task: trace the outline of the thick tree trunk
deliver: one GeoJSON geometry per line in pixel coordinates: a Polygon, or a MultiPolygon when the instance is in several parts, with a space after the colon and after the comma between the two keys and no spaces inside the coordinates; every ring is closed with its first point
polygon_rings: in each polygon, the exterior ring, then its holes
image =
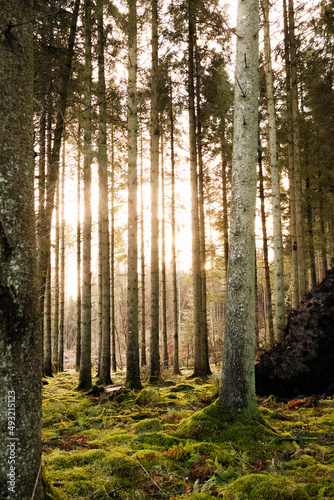
{"type": "Polygon", "coordinates": [[[254,352],[255,304],[254,287],[255,221],[256,178],[258,135],[258,47],[259,13],[257,0],[239,0],[238,9],[235,98],[232,173],[232,188],[227,297],[221,393],[222,402],[236,410],[240,410],[256,418],[258,414],[255,399],[254,352]]]}
{"type": "Polygon", "coordinates": [[[269,135],[270,165],[271,170],[272,192],[272,212],[273,226],[274,248],[274,276],[275,298],[275,334],[276,340],[281,341],[285,323],[285,305],[284,282],[283,253],[281,218],[280,187],[280,178],[277,154],[276,123],[275,112],[274,86],[271,56],[269,9],[269,0],[262,0],[262,4],[264,20],[264,35],[266,88],[269,135]]]}
{"type": "Polygon", "coordinates": [[[155,378],[160,376],[159,330],[159,129],[158,106],[158,19],[157,0],[152,0],[152,71],[151,94],[151,325],[150,348],[150,376],[155,378]]]}
{"type": "Polygon", "coordinates": [[[137,8],[136,0],[128,0],[129,17],[128,22],[128,132],[128,287],[127,310],[128,327],[127,342],[127,364],[126,385],[131,388],[141,388],[140,376],[139,359],[138,318],[138,263],[137,212],[137,8]]]}
{"type": "Polygon", "coordinates": [[[84,7],[85,52],[85,86],[84,90],[85,110],[84,137],[84,171],[83,175],[84,191],[84,208],[82,270],[82,330],[81,353],[79,380],[79,389],[84,391],[92,387],[91,367],[91,229],[92,221],[91,198],[91,165],[92,161],[91,140],[91,102],[92,68],[91,43],[91,13],[92,9],[91,0],[85,0],[84,7]]]}
{"type": "Polygon", "coordinates": [[[98,7],[98,86],[99,108],[99,136],[98,153],[99,175],[99,206],[101,249],[101,268],[102,306],[101,310],[102,322],[102,337],[101,364],[99,374],[99,381],[104,384],[111,384],[110,370],[111,368],[111,359],[110,350],[111,346],[110,331],[110,285],[109,234],[108,199],[108,170],[107,147],[107,132],[106,128],[107,116],[105,79],[104,50],[103,10],[104,0],[99,0],[98,7]]]}
{"type": "Polygon", "coordinates": [[[32,1],[13,0],[1,3],[0,22],[3,32],[0,42],[0,169],[1,173],[0,192],[0,350],[0,398],[2,406],[0,414],[0,498],[31,500],[34,491],[34,500],[41,500],[41,417],[42,339],[38,323],[39,313],[34,204],[33,101],[33,25],[28,21],[34,17],[32,1]],[[11,27],[10,20],[15,20],[16,27],[11,27]]]}

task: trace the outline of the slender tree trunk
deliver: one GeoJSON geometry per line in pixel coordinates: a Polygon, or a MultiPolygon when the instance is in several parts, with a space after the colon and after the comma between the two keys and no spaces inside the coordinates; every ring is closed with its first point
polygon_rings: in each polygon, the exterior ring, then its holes
{"type": "Polygon", "coordinates": [[[309,255],[310,265],[310,287],[311,291],[317,284],[316,271],[316,267],[315,254],[314,243],[313,220],[313,214],[311,202],[310,189],[310,180],[308,176],[306,179],[306,202],[307,206],[306,211],[307,218],[308,240],[309,255]]]}
{"type": "MultiPolygon", "coordinates": [[[[324,205],[324,201],[323,190],[321,186],[319,188],[319,210],[320,232],[320,270],[321,280],[325,279],[327,272],[327,244],[326,237],[325,222],[324,205]]],[[[320,173],[319,176],[320,179],[320,173]]]]}
{"type": "MultiPolygon", "coordinates": [[[[265,58],[266,91],[267,99],[269,138],[270,162],[272,186],[272,210],[273,226],[274,248],[274,276],[275,298],[275,336],[278,341],[282,340],[283,332],[285,325],[285,305],[283,255],[283,250],[281,220],[280,185],[280,177],[277,154],[276,122],[275,111],[274,87],[271,54],[270,32],[269,9],[269,0],[262,0],[262,4],[264,20],[264,36],[265,58]]],[[[269,324],[269,334],[271,334],[269,324]]]]}
{"type": "Polygon", "coordinates": [[[223,213],[223,225],[224,247],[225,269],[225,280],[227,276],[228,253],[229,245],[228,224],[227,189],[227,162],[224,158],[224,154],[223,145],[222,146],[222,191],[223,213]]]}
{"type": "Polygon", "coordinates": [[[59,341],[58,350],[58,365],[59,371],[64,371],[64,339],[65,317],[65,138],[63,144],[62,159],[61,191],[61,217],[60,240],[60,312],[59,336],[58,343],[59,341]]]}
{"type": "Polygon", "coordinates": [[[84,189],[84,208],[82,270],[82,330],[81,353],[79,380],[79,390],[86,390],[92,387],[91,366],[91,229],[92,221],[91,198],[91,165],[92,161],[91,140],[91,99],[92,71],[91,40],[91,13],[92,9],[91,0],[85,0],[84,5],[85,56],[85,85],[84,89],[85,111],[84,136],[84,171],[83,175],[84,189]]]}
{"type": "Polygon", "coordinates": [[[198,186],[199,194],[198,198],[199,208],[199,228],[200,250],[201,284],[201,304],[202,308],[201,315],[201,325],[202,347],[203,364],[206,368],[207,375],[211,374],[209,362],[208,335],[207,312],[207,298],[206,275],[206,249],[205,242],[206,238],[205,231],[205,216],[204,207],[205,203],[204,198],[204,171],[203,164],[202,141],[201,105],[200,100],[200,66],[198,49],[195,43],[196,65],[196,93],[197,115],[197,142],[198,146],[197,150],[198,158],[198,186]]]}
{"type": "Polygon", "coordinates": [[[111,366],[110,311],[110,285],[109,234],[108,201],[108,170],[107,147],[107,131],[106,127],[107,119],[106,93],[105,82],[104,45],[103,10],[104,0],[99,0],[98,7],[98,65],[99,123],[99,137],[98,152],[99,174],[99,206],[101,249],[101,270],[102,306],[101,310],[102,322],[102,347],[101,364],[99,374],[99,382],[105,384],[111,384],[110,370],[111,366]]]}
{"type": "Polygon", "coordinates": [[[77,299],[76,303],[77,307],[76,315],[77,323],[76,350],[76,371],[80,371],[81,347],[81,130],[79,126],[78,137],[78,146],[77,169],[77,235],[76,244],[77,242],[76,253],[77,277],[77,299]]]}
{"type": "Polygon", "coordinates": [[[128,0],[129,19],[128,20],[128,47],[129,51],[128,56],[128,287],[127,310],[128,327],[127,342],[127,364],[126,385],[131,388],[141,388],[139,361],[138,315],[138,267],[137,208],[137,8],[136,0],[128,0]]]}
{"type": "Polygon", "coordinates": [[[270,271],[268,253],[268,243],[266,223],[265,203],[264,190],[263,168],[262,163],[262,155],[261,146],[259,145],[258,157],[259,173],[259,190],[260,194],[261,214],[262,231],[263,239],[263,253],[265,276],[265,291],[267,299],[266,302],[266,315],[268,323],[269,339],[269,346],[273,347],[275,339],[274,336],[274,331],[272,309],[271,292],[270,275],[270,271]]]}
{"type": "Polygon", "coordinates": [[[41,418],[42,338],[39,327],[37,254],[35,233],[34,192],[33,111],[33,24],[26,21],[34,18],[33,1],[12,0],[2,3],[0,11],[0,25],[3,32],[0,42],[0,158],[1,171],[0,194],[0,309],[1,313],[0,328],[0,397],[2,408],[0,415],[0,488],[2,498],[30,500],[34,492],[34,500],[41,500],[41,418]],[[15,426],[9,417],[11,412],[15,412],[15,426]],[[5,30],[13,37],[11,42],[4,36],[5,30]],[[16,25],[14,32],[10,28],[11,19],[16,25]],[[16,464],[10,464],[10,459],[14,455],[16,464]]]}
{"type": "Polygon", "coordinates": [[[111,127],[111,249],[110,262],[111,268],[110,272],[111,290],[111,368],[113,372],[117,372],[116,353],[116,332],[115,309],[115,155],[114,132],[114,125],[112,122],[111,127]]]}
{"type": "Polygon", "coordinates": [[[189,131],[190,153],[190,174],[191,196],[191,221],[192,243],[192,263],[193,285],[194,329],[194,372],[193,376],[205,376],[207,369],[203,354],[203,346],[201,326],[202,326],[202,297],[201,274],[200,244],[199,227],[198,175],[197,171],[196,134],[195,103],[194,76],[194,58],[195,36],[194,0],[188,0],[188,87],[189,94],[188,98],[189,114],[189,131]]]}
{"type": "Polygon", "coordinates": [[[295,194],[296,233],[297,239],[298,276],[299,280],[299,302],[307,292],[306,279],[304,242],[303,225],[302,202],[302,189],[300,163],[299,119],[298,102],[296,48],[295,34],[294,13],[293,0],[289,0],[289,41],[290,51],[291,73],[291,100],[293,139],[293,158],[294,172],[295,194]]]}
{"type": "Polygon", "coordinates": [[[283,0],[284,32],[285,60],[286,80],[287,108],[287,125],[288,147],[288,160],[289,190],[290,218],[291,250],[291,255],[292,299],[292,308],[295,309],[298,307],[299,299],[299,288],[298,269],[297,246],[296,225],[295,206],[295,193],[294,170],[294,149],[292,123],[291,83],[290,51],[289,50],[289,35],[287,11],[286,0],[283,0]]]}
{"type": "Polygon", "coordinates": [[[254,282],[255,228],[256,172],[258,137],[258,44],[259,16],[257,0],[239,0],[238,5],[235,100],[234,107],[234,127],[232,173],[232,188],[227,297],[221,393],[222,402],[234,410],[240,410],[257,419],[258,415],[255,399],[254,347],[255,311],[255,286],[254,282]]]}
{"type": "Polygon", "coordinates": [[[163,136],[161,136],[161,200],[162,210],[161,233],[161,244],[162,248],[161,267],[161,280],[162,324],[162,343],[163,363],[163,367],[167,370],[169,361],[168,356],[168,348],[167,325],[167,303],[166,280],[166,239],[165,235],[166,231],[165,206],[165,185],[164,162],[163,160],[164,156],[164,149],[163,136]]]}
{"type": "Polygon", "coordinates": [[[57,182],[56,197],[56,210],[55,233],[55,259],[54,282],[54,318],[53,327],[52,350],[52,361],[56,371],[58,371],[58,355],[59,333],[59,303],[60,293],[59,295],[60,285],[59,281],[60,275],[60,266],[59,268],[60,260],[60,190],[59,181],[57,182]]]}
{"type": "Polygon", "coordinates": [[[158,106],[158,17],[157,0],[152,0],[152,72],[151,95],[151,325],[150,348],[150,377],[156,378],[160,376],[159,330],[159,129],[158,106]]]}
{"type": "Polygon", "coordinates": [[[141,366],[146,366],[147,362],[146,357],[146,303],[145,299],[146,294],[145,275],[145,252],[144,229],[144,193],[143,186],[144,182],[143,173],[143,137],[141,132],[141,167],[140,174],[141,196],[141,259],[141,325],[141,366]]]}
{"type": "Polygon", "coordinates": [[[178,295],[177,278],[176,255],[176,231],[175,208],[175,162],[174,139],[174,124],[173,105],[172,82],[170,77],[170,130],[171,152],[171,187],[172,191],[171,196],[171,221],[172,243],[172,271],[173,293],[173,324],[174,328],[173,339],[174,354],[173,355],[173,372],[176,374],[180,374],[179,361],[179,333],[178,310],[178,295]]]}
{"type": "Polygon", "coordinates": [[[52,332],[51,309],[51,255],[50,253],[49,260],[47,278],[46,282],[45,291],[45,295],[44,326],[45,324],[44,333],[44,375],[52,377],[53,374],[52,369],[52,332]]]}

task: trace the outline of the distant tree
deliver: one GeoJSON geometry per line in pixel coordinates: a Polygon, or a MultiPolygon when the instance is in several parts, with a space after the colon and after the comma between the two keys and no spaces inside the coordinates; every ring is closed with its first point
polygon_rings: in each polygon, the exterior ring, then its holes
{"type": "Polygon", "coordinates": [[[231,211],[226,310],[221,396],[223,403],[235,410],[240,410],[254,417],[258,416],[255,399],[254,348],[255,314],[255,270],[254,266],[255,244],[255,220],[256,174],[258,139],[258,47],[259,13],[257,0],[239,0],[238,5],[237,40],[236,52],[234,126],[232,172],[232,188],[231,211]]]}
{"type": "Polygon", "coordinates": [[[34,206],[33,98],[33,24],[34,14],[32,1],[14,0],[2,3],[0,11],[0,22],[2,33],[0,40],[0,208],[0,374],[1,383],[0,394],[1,399],[0,422],[0,491],[1,498],[33,499],[41,500],[41,437],[42,339],[38,325],[39,316],[37,258],[34,206]]]}

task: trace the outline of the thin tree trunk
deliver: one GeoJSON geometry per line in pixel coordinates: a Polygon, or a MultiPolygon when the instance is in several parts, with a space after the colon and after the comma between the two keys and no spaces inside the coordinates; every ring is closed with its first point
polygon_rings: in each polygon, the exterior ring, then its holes
{"type": "Polygon", "coordinates": [[[202,141],[201,105],[200,100],[200,66],[198,49],[195,43],[196,65],[196,93],[197,115],[197,137],[198,171],[198,186],[199,194],[198,198],[199,208],[199,229],[200,251],[201,283],[201,305],[202,309],[201,314],[201,327],[203,364],[206,368],[206,375],[210,375],[211,371],[209,361],[208,336],[207,311],[207,298],[206,275],[206,251],[205,242],[206,238],[205,233],[205,216],[204,207],[205,203],[204,198],[204,171],[203,164],[202,141]]]}
{"type": "Polygon", "coordinates": [[[290,51],[289,50],[289,35],[287,11],[286,0],[283,0],[284,32],[285,60],[286,80],[287,108],[287,125],[288,147],[288,165],[289,187],[290,220],[291,250],[291,257],[292,299],[292,308],[295,309],[298,307],[299,299],[299,288],[298,269],[297,246],[296,227],[295,204],[295,193],[294,170],[294,149],[292,123],[291,83],[290,51]]]}
{"type": "MultiPolygon", "coordinates": [[[[270,162],[272,186],[272,208],[273,228],[274,250],[274,276],[275,298],[275,336],[278,341],[282,341],[283,332],[285,325],[285,305],[284,282],[283,251],[281,220],[280,185],[280,178],[277,154],[276,122],[275,111],[274,87],[271,54],[270,32],[269,9],[269,0],[262,0],[262,4],[264,20],[264,36],[265,58],[266,91],[267,99],[269,138],[270,162]]],[[[269,335],[271,335],[270,326],[269,324],[269,335]]]]}
{"type": "Polygon", "coordinates": [[[47,277],[45,289],[45,294],[44,327],[45,325],[44,332],[44,375],[52,377],[52,338],[51,315],[51,254],[49,260],[47,277]]]}
{"type": "Polygon", "coordinates": [[[202,333],[201,329],[202,323],[202,297],[201,274],[200,244],[199,227],[198,184],[197,162],[196,155],[196,130],[195,107],[194,74],[194,58],[195,36],[194,0],[188,0],[188,82],[189,130],[190,154],[190,174],[191,196],[191,221],[192,245],[193,302],[194,326],[194,371],[193,376],[200,377],[206,375],[207,367],[204,361],[203,350],[202,333]]]}
{"type": "Polygon", "coordinates": [[[299,123],[298,99],[297,78],[296,47],[295,35],[294,14],[293,0],[289,0],[289,41],[290,51],[291,73],[291,100],[293,139],[293,163],[294,167],[295,199],[296,228],[297,246],[298,269],[299,289],[299,302],[307,292],[306,279],[304,242],[303,225],[302,202],[302,186],[301,181],[300,158],[299,123]]]}
{"type": "Polygon", "coordinates": [[[115,124],[111,123],[111,236],[111,249],[110,262],[111,268],[110,272],[111,290],[111,368],[113,372],[117,372],[116,351],[116,333],[115,310],[115,155],[114,132],[114,125],[115,124]]]}
{"type": "Polygon", "coordinates": [[[79,380],[79,390],[86,390],[92,387],[91,366],[91,229],[92,221],[91,198],[91,165],[92,161],[91,140],[91,96],[92,74],[91,37],[91,16],[92,6],[90,0],[85,0],[84,5],[85,56],[85,79],[84,94],[85,108],[84,139],[84,171],[83,175],[84,189],[84,212],[83,233],[82,276],[82,330],[81,353],[79,380]]]}
{"type": "Polygon", "coordinates": [[[227,296],[221,392],[221,401],[234,410],[241,411],[253,417],[259,418],[255,400],[254,346],[255,314],[255,271],[254,267],[255,243],[256,164],[258,141],[258,44],[259,16],[257,0],[238,0],[238,11],[236,61],[236,77],[234,111],[234,127],[232,173],[232,189],[227,296]]]}
{"type": "Polygon", "coordinates": [[[158,17],[157,0],[152,0],[152,71],[151,94],[151,325],[150,348],[150,377],[154,380],[160,376],[159,328],[159,129],[158,106],[158,17]]]}
{"type": "Polygon", "coordinates": [[[170,76],[170,130],[171,152],[171,187],[172,191],[171,196],[171,221],[172,243],[172,270],[173,292],[173,327],[174,325],[173,342],[174,351],[173,358],[173,370],[174,374],[180,374],[179,361],[179,333],[178,310],[178,295],[177,278],[176,255],[176,231],[175,208],[175,162],[174,139],[174,126],[173,103],[172,84],[172,80],[170,76]]]}
{"type": "Polygon", "coordinates": [[[314,244],[313,221],[313,213],[311,204],[310,187],[310,180],[308,176],[306,179],[306,205],[307,203],[306,212],[307,218],[308,240],[309,255],[310,265],[310,287],[311,291],[317,284],[316,269],[315,254],[314,244]]]}
{"type": "MultiPolygon", "coordinates": [[[[325,224],[324,203],[323,190],[321,186],[319,188],[319,210],[320,232],[320,275],[322,281],[326,277],[327,271],[327,246],[326,235],[325,224]]],[[[320,179],[320,173],[319,176],[320,179]]]]}
{"type": "Polygon", "coordinates": [[[77,241],[76,255],[77,275],[77,299],[76,303],[77,307],[76,315],[77,323],[76,350],[76,371],[80,371],[81,347],[81,130],[79,126],[78,137],[78,146],[77,169],[77,241]]]}
{"type": "Polygon", "coordinates": [[[107,385],[112,383],[110,375],[111,364],[110,313],[110,285],[109,234],[108,201],[108,170],[107,147],[107,132],[106,128],[107,116],[105,79],[104,50],[103,10],[104,0],[99,0],[98,7],[98,83],[99,105],[99,134],[98,153],[99,175],[99,206],[101,249],[101,278],[102,300],[101,314],[102,320],[102,337],[101,364],[99,374],[99,382],[107,385]]]}
{"type": "Polygon", "coordinates": [[[162,309],[162,344],[163,364],[163,368],[167,369],[169,361],[168,356],[168,348],[167,325],[167,303],[166,280],[166,239],[165,235],[166,231],[165,206],[165,185],[164,162],[163,160],[164,156],[164,149],[163,136],[161,136],[161,200],[162,210],[161,233],[161,244],[162,248],[161,259],[161,287],[162,309]]]}
{"type": "Polygon", "coordinates": [[[65,138],[63,143],[62,160],[61,190],[61,218],[60,241],[60,291],[60,315],[58,347],[58,368],[61,373],[64,369],[64,338],[65,316],[65,138]]]}
{"type": "Polygon", "coordinates": [[[224,248],[225,270],[225,281],[227,276],[228,252],[229,246],[228,223],[227,197],[227,162],[224,158],[224,154],[223,145],[222,146],[222,191],[223,213],[223,226],[224,248]]]}
{"type": "Polygon", "coordinates": [[[146,304],[145,297],[146,293],[145,276],[145,252],[144,229],[144,193],[143,186],[144,182],[143,173],[143,135],[141,132],[141,165],[140,174],[141,196],[141,254],[140,252],[141,259],[140,264],[141,262],[141,344],[141,366],[146,366],[147,362],[146,357],[146,304]]]}
{"type": "Polygon", "coordinates": [[[269,339],[269,346],[273,347],[275,339],[274,336],[274,330],[272,310],[271,292],[270,275],[270,271],[268,253],[268,243],[266,223],[265,203],[264,190],[263,170],[262,161],[262,155],[261,146],[259,145],[258,155],[259,175],[259,190],[260,194],[261,214],[261,218],[263,241],[263,253],[265,276],[265,291],[267,299],[266,302],[266,315],[268,323],[269,339]]]}
{"type": "Polygon", "coordinates": [[[137,8],[137,4],[136,0],[128,0],[128,8],[129,12],[128,25],[128,47],[129,51],[128,58],[128,288],[127,311],[128,326],[127,345],[127,364],[126,385],[131,388],[141,388],[140,376],[139,359],[138,318],[138,272],[137,268],[138,264],[137,207],[137,8]]]}
{"type": "Polygon", "coordinates": [[[56,372],[58,371],[58,354],[59,332],[59,312],[60,284],[59,280],[60,276],[60,211],[60,183],[58,180],[57,184],[56,195],[56,210],[55,233],[55,260],[54,283],[54,318],[53,327],[52,350],[52,361],[54,365],[56,372]]]}

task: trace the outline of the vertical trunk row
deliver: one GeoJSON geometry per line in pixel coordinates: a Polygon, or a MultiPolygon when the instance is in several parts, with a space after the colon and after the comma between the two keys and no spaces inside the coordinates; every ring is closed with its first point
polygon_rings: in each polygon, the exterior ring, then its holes
{"type": "Polygon", "coordinates": [[[79,385],[79,390],[87,390],[92,386],[91,371],[91,225],[92,221],[91,200],[91,164],[92,160],[91,145],[91,82],[92,75],[91,34],[91,14],[92,8],[90,0],[85,0],[84,5],[85,58],[85,75],[84,98],[85,111],[84,118],[84,170],[83,174],[84,192],[84,207],[82,269],[82,334],[79,385]]]}

